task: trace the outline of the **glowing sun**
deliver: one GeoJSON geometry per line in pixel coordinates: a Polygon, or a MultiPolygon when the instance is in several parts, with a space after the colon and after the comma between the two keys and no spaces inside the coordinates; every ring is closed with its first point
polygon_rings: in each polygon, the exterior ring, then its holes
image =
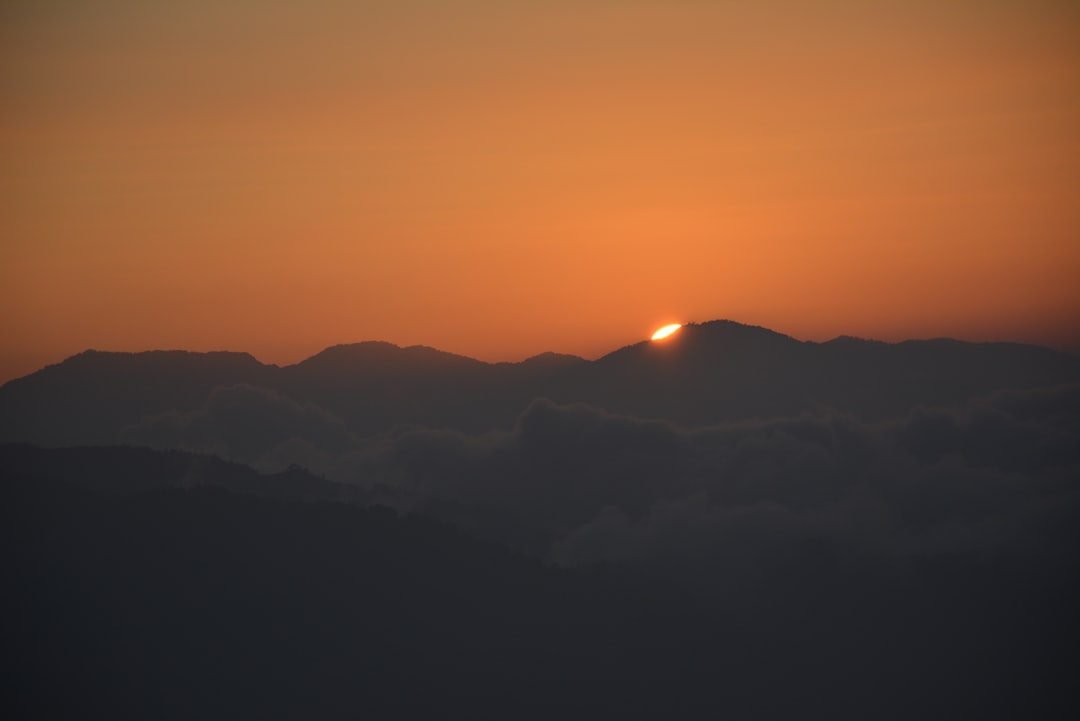
{"type": "Polygon", "coordinates": [[[681,324],[676,323],[664,326],[659,329],[652,335],[651,340],[655,341],[663,339],[668,337],[677,331],[682,327],[681,324]]]}

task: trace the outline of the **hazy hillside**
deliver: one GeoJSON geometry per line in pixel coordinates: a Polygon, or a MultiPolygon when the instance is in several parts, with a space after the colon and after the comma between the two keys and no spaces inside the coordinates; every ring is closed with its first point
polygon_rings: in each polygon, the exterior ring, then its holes
{"type": "MultiPolygon", "coordinates": [[[[1073,560],[1075,530],[988,554],[979,548],[896,555],[868,543],[834,544],[818,534],[802,535],[766,519],[744,518],[758,532],[714,556],[680,555],[658,565],[636,562],[562,570],[505,551],[424,518],[325,502],[282,502],[210,487],[164,488],[188,456],[128,449],[53,451],[5,448],[1,492],[7,593],[3,596],[5,705],[15,718],[65,718],[74,715],[164,719],[293,718],[483,719],[720,718],[785,719],[808,713],[834,719],[1071,718],[1076,708],[1073,649],[1079,641],[1074,610],[1080,598],[1073,560]]],[[[203,459],[208,477],[254,478],[253,472],[203,459]]],[[[944,506],[938,510],[956,520],[964,514],[944,506]]]]}
{"type": "Polygon", "coordinates": [[[370,494],[358,486],[338,484],[295,467],[274,474],[261,474],[249,467],[212,456],[174,450],[158,451],[145,448],[103,446],[44,449],[24,444],[0,444],[0,478],[44,479],[98,492],[121,494],[131,494],[168,488],[188,488],[210,487],[272,499],[291,501],[339,501],[367,505],[371,500],[370,494]]]}

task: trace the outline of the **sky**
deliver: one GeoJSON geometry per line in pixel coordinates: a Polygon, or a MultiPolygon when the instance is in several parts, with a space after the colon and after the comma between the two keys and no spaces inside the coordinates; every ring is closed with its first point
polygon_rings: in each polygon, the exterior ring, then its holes
{"type": "Polygon", "coordinates": [[[663,323],[729,318],[815,341],[846,334],[888,340],[925,337],[1025,341],[1080,350],[1080,8],[1054,1],[708,2],[704,0],[410,0],[378,1],[192,0],[179,4],[120,0],[13,0],[0,6],[0,382],[85,350],[244,350],[265,362],[293,363],[330,345],[365,340],[427,345],[487,360],[518,360],[549,349],[592,357],[645,338],[663,323]]]}

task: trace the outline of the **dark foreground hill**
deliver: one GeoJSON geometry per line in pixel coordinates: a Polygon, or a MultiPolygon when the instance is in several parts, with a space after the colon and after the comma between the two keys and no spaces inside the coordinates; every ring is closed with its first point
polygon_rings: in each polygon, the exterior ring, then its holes
{"type": "MultiPolygon", "coordinates": [[[[180,462],[175,455],[114,448],[109,455],[81,456],[81,474],[62,450],[41,452],[32,470],[9,461],[0,480],[5,591],[3,598],[4,700],[8,718],[378,718],[382,719],[809,718],[851,719],[1074,718],[1078,584],[1071,556],[961,553],[887,558],[778,536],[749,565],[688,559],[662,566],[588,566],[567,572],[477,541],[439,523],[378,508],[322,502],[279,501],[207,487],[184,489],[137,482],[140,474],[180,462]]],[[[207,475],[243,475],[222,466],[207,475]]]]}
{"type": "Polygon", "coordinates": [[[870,420],[903,415],[915,408],[954,405],[989,393],[1080,382],[1080,359],[1040,347],[1011,344],[976,344],[939,340],[889,344],[845,338],[823,343],[802,342],[765,329],[717,321],[687,326],[665,342],[633,344],[594,361],[547,354],[519,363],[491,364],[418,346],[407,348],[373,342],[331,348],[299,364],[282,368],[260,364],[248,354],[164,352],[130,354],[89,351],[0,387],[0,440],[56,445],[129,443],[210,451],[253,463],[292,441],[286,456],[303,460],[310,449],[338,455],[358,438],[414,426],[474,433],[510,428],[529,403],[540,396],[564,403],[583,402],[602,410],[694,426],[751,419],[839,412],[870,420]]]}
{"type": "Polygon", "coordinates": [[[358,486],[338,484],[295,467],[277,473],[261,474],[249,467],[210,455],[132,447],[72,447],[45,449],[25,444],[0,444],[0,477],[23,478],[42,478],[101,493],[125,495],[170,488],[214,488],[281,501],[335,501],[367,505],[371,496],[358,486]]]}

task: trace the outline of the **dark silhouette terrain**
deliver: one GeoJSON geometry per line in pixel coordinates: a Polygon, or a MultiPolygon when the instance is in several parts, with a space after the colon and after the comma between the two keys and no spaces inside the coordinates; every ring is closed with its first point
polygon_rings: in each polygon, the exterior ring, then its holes
{"type": "MultiPolygon", "coordinates": [[[[490,364],[424,347],[400,348],[389,343],[368,342],[330,348],[298,364],[284,368],[261,364],[248,354],[157,351],[142,353],[86,352],[0,387],[0,440],[33,442],[48,445],[105,444],[122,440],[123,431],[154,415],[196,412],[211,400],[215,389],[248,387],[323,414],[329,412],[354,432],[365,435],[406,423],[478,431],[508,424],[535,395],[547,377],[584,360],[550,353],[518,363],[490,364]]],[[[260,408],[258,412],[284,414],[290,409],[260,408]]]]}
{"type": "Polygon", "coordinates": [[[595,361],[549,354],[514,364],[490,364],[425,348],[366,343],[331,348],[295,366],[277,368],[238,353],[84,353],[0,387],[0,507],[3,511],[5,701],[12,718],[458,718],[1075,719],[1080,586],[1080,359],[1039,347],[940,340],[887,344],[848,338],[809,344],[760,328],[720,321],[686,327],[666,342],[630,345],[595,361]]]}
{"type": "Polygon", "coordinates": [[[870,420],[900,415],[915,408],[951,405],[999,390],[1033,388],[1080,382],[1080,359],[1044,348],[1012,344],[975,344],[941,340],[889,344],[845,338],[820,344],[800,341],[767,330],[726,321],[687,326],[663,343],[639,342],[593,361],[547,353],[520,363],[491,364],[418,346],[404,349],[381,341],[334,347],[296,365],[281,368],[261,364],[248,354],[160,351],[132,354],[89,351],[0,387],[0,440],[53,445],[107,444],[129,442],[217,451],[212,430],[190,430],[191,415],[206,414],[231,415],[227,422],[264,429],[237,458],[251,462],[287,439],[299,437],[319,447],[342,448],[350,435],[363,437],[409,425],[474,433],[510,428],[529,402],[541,396],[563,403],[582,402],[608,411],[693,425],[837,410],[870,420]]]}
{"type": "Polygon", "coordinates": [[[296,467],[272,474],[261,474],[246,466],[209,455],[175,451],[156,451],[144,448],[99,446],[44,449],[24,444],[0,444],[0,468],[7,477],[40,477],[101,493],[125,495],[169,488],[214,488],[281,501],[336,501],[366,505],[371,503],[370,495],[358,486],[338,484],[296,467]]]}
{"type": "MultiPolygon", "coordinates": [[[[81,475],[61,451],[46,451],[39,459],[46,475],[14,470],[6,452],[3,481],[5,592],[5,695],[12,719],[103,715],[115,718],[657,718],[953,718],[1068,718],[1074,706],[1077,579],[1066,559],[949,555],[892,561],[782,538],[750,568],[689,559],[660,567],[626,564],[559,570],[472,539],[440,523],[391,511],[324,502],[277,501],[210,487],[162,488],[160,482],[110,481],[122,455],[131,454],[131,467],[177,466],[179,456],[113,448],[109,455],[83,456],[81,475]]],[[[234,476],[238,469],[220,465],[205,474],[234,476]]]]}
{"type": "Polygon", "coordinates": [[[1080,359],[1047,348],[1005,343],[967,343],[947,339],[912,341],[894,344],[843,337],[824,343],[802,342],[766,329],[724,320],[686,326],[663,343],[643,342],[622,349],[590,363],[579,364],[556,377],[545,387],[544,396],[560,402],[580,401],[614,412],[642,417],[661,418],[688,425],[796,415],[809,412],[838,411],[869,420],[900,416],[917,407],[952,406],[991,392],[1080,382],[1080,359]]]}

